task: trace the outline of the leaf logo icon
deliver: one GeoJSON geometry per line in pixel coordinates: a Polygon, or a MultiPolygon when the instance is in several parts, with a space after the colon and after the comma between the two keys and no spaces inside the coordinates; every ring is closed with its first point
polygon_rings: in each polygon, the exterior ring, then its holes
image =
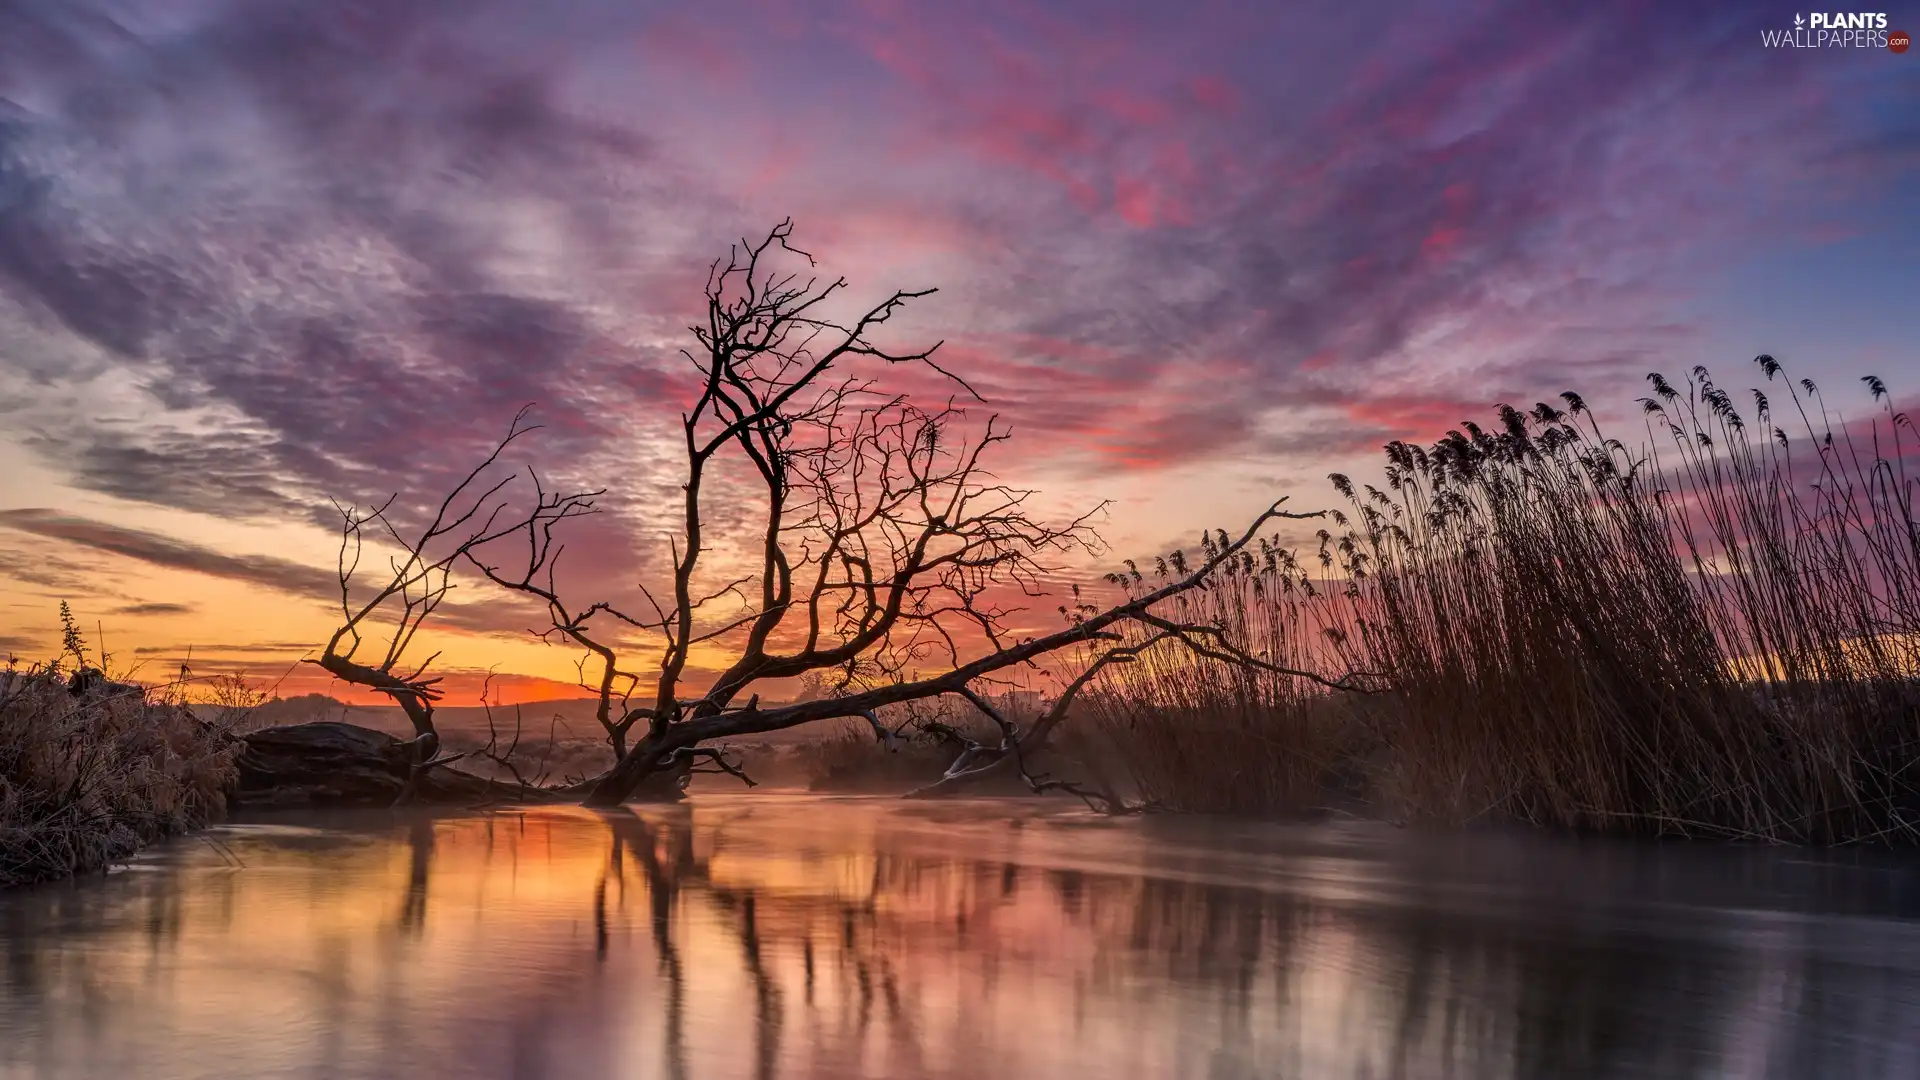
{"type": "Polygon", "coordinates": [[[1796,13],[1794,17],[1794,25],[1796,29],[1802,28],[1804,24],[1804,19],[1803,15],[1796,13]]]}

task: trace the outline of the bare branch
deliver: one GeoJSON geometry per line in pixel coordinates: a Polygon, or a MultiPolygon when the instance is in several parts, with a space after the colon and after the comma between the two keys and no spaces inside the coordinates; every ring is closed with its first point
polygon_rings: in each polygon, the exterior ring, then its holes
{"type": "Polygon", "coordinates": [[[689,769],[690,772],[724,773],[736,777],[748,787],[759,786],[741,767],[727,759],[724,747],[683,747],[666,756],[669,764],[689,763],[696,760],[706,760],[713,768],[703,769],[696,766],[689,769]]]}

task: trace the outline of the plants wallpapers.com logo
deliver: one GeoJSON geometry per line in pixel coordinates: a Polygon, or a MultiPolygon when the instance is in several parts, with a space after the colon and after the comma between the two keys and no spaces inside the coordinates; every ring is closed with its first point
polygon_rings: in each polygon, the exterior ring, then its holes
{"type": "Polygon", "coordinates": [[[1896,31],[1887,25],[1887,12],[1813,12],[1793,14],[1793,26],[1761,32],[1761,44],[1767,48],[1883,48],[1889,52],[1906,52],[1912,45],[1912,37],[1905,31],[1896,31]]]}
{"type": "Polygon", "coordinates": [[[1791,28],[1763,30],[1763,46],[1770,48],[1882,48],[1894,53],[1905,53],[1911,46],[1911,36],[1906,32],[1890,28],[1888,16],[1885,12],[1814,12],[1809,14],[1795,13],[1791,28]]]}

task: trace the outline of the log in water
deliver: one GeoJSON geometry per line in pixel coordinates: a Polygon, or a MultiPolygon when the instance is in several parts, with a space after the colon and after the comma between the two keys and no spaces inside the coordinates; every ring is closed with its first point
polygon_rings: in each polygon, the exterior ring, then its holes
{"type": "Polygon", "coordinates": [[[1920,869],[1896,856],[1582,841],[1527,835],[1414,833],[1368,824],[1268,825],[1170,818],[1106,819],[1040,800],[944,803],[750,794],[601,813],[565,807],[473,814],[385,811],[236,824],[150,852],[114,876],[0,894],[0,1077],[73,1077],[796,1078],[1285,1077],[1912,1077],[1920,1062],[1920,869]]]}

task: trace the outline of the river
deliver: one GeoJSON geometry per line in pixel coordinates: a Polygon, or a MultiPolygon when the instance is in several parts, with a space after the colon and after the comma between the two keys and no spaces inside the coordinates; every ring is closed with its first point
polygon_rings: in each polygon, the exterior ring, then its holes
{"type": "Polygon", "coordinates": [[[1104,819],[1047,799],[908,804],[890,799],[744,793],[605,814],[569,808],[446,815],[386,812],[231,824],[151,851],[109,877],[0,894],[0,1078],[32,1078],[732,1078],[1339,1078],[1920,1078],[1920,864],[1890,855],[1405,830],[1372,823],[1264,824],[1175,817],[1104,819]]]}

